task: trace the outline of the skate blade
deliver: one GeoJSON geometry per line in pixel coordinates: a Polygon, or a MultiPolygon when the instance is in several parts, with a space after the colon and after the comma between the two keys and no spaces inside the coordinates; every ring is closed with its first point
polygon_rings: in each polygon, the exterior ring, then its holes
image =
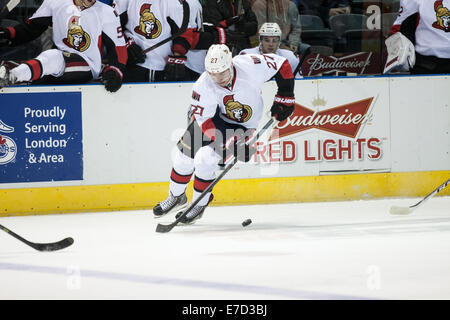
{"type": "Polygon", "coordinates": [[[188,204],[188,202],[186,202],[186,203],[180,206],[176,206],[169,211],[162,215],[154,215],[155,220],[156,219],[160,219],[159,218],[167,216],[169,214],[176,212],[182,211],[187,208],[188,204]]]}

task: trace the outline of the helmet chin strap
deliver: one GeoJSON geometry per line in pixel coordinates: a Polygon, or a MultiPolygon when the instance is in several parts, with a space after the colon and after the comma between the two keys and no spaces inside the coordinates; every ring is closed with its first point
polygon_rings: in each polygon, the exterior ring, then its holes
{"type": "Polygon", "coordinates": [[[234,77],[234,69],[232,64],[229,70],[230,70],[230,80],[226,86],[228,88],[230,88],[232,85],[234,77]]]}

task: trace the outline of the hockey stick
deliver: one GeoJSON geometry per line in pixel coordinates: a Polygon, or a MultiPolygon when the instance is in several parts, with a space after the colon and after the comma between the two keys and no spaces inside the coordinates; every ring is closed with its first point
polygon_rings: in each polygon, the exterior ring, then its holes
{"type": "Polygon", "coordinates": [[[6,5],[0,12],[0,19],[2,19],[8,15],[20,2],[20,0],[10,0],[6,5]]]}
{"type": "MultiPolygon", "coordinates": [[[[235,157],[232,162],[227,165],[223,171],[199,196],[196,200],[192,202],[188,208],[172,223],[168,225],[158,224],[156,230],[156,232],[162,233],[166,233],[170,231],[182,220],[205,195],[210,192],[213,188],[238,161],[235,157]]],[[[256,141],[267,129],[275,127],[278,122],[272,117],[260,130],[255,136],[254,141],[256,141]]]]}
{"type": "MultiPolygon", "coordinates": [[[[295,79],[296,74],[299,72],[302,67],[302,65],[307,56],[311,53],[311,50],[309,46],[305,51],[301,58],[299,59],[299,63],[293,73],[295,79]]],[[[302,73],[301,75],[303,75],[302,73]]]]}
{"type": "MultiPolygon", "coordinates": [[[[237,12],[236,10],[236,15],[240,16],[242,11],[243,4],[243,0],[237,0],[239,1],[238,3],[237,12]]],[[[235,56],[236,55],[237,45],[235,46],[233,46],[232,51],[232,56],[235,56]]]]}
{"type": "Polygon", "coordinates": [[[150,47],[142,51],[143,55],[163,45],[168,42],[173,40],[179,36],[180,36],[185,32],[186,32],[189,22],[190,16],[190,9],[188,4],[186,0],[179,0],[182,1],[183,9],[183,17],[182,24],[178,31],[169,37],[150,47]]]}
{"type": "Polygon", "coordinates": [[[1,229],[15,238],[21,241],[31,247],[39,251],[54,251],[63,249],[73,244],[74,242],[73,238],[69,237],[57,242],[51,243],[35,243],[27,240],[10,230],[2,225],[0,225],[0,229],[1,229]]]}
{"type": "Polygon", "coordinates": [[[414,205],[408,207],[398,206],[392,206],[390,209],[390,213],[396,215],[405,215],[410,213],[414,210],[416,209],[422,204],[442,190],[448,185],[450,184],[450,179],[447,180],[447,181],[442,184],[424,198],[420,201],[414,205]]]}

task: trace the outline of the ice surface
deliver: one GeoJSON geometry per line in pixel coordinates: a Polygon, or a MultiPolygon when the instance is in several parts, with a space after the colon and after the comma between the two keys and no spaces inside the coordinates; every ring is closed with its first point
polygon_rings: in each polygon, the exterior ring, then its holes
{"type": "Polygon", "coordinates": [[[70,248],[55,252],[37,252],[4,232],[0,232],[0,299],[259,299],[450,299],[450,197],[435,197],[409,215],[394,216],[388,213],[391,205],[410,206],[421,199],[396,199],[363,201],[220,207],[210,207],[196,224],[189,226],[177,226],[168,234],[155,233],[157,223],[171,223],[175,215],[154,220],[151,211],[132,211],[13,217],[0,218],[0,223],[33,242],[52,242],[71,236],[76,240],[70,248]],[[254,222],[245,228],[240,224],[247,218],[254,222]]]}

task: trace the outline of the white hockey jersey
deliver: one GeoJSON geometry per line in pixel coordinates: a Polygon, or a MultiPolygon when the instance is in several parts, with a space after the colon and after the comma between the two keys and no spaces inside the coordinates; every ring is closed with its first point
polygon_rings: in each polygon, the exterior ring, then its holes
{"type": "MultiPolygon", "coordinates": [[[[292,51],[285,49],[278,49],[275,53],[275,54],[286,58],[289,62],[291,66],[293,74],[299,63],[299,59],[292,51]]],[[[239,54],[262,54],[262,53],[259,46],[256,47],[242,50],[239,54]]],[[[304,77],[301,74],[301,70],[300,70],[294,75],[295,79],[300,79],[304,77]]]]}
{"type": "Polygon", "coordinates": [[[221,87],[211,78],[207,72],[203,73],[193,86],[193,92],[191,102],[191,111],[202,130],[207,129],[204,124],[215,115],[218,105],[220,109],[220,116],[225,122],[229,123],[242,125],[246,128],[257,128],[264,111],[264,106],[261,91],[262,85],[273,77],[282,68],[282,64],[286,62],[286,58],[277,55],[269,54],[265,55],[253,54],[238,55],[233,58],[234,77],[230,88],[221,87]]]}
{"type": "Polygon", "coordinates": [[[80,55],[90,66],[94,79],[98,78],[101,71],[102,63],[101,59],[102,51],[102,31],[119,47],[125,47],[125,42],[123,34],[121,30],[119,17],[114,13],[113,8],[99,1],[89,8],[81,10],[73,3],[73,0],[44,0],[43,3],[32,16],[30,20],[41,18],[51,18],[53,29],[53,40],[57,48],[64,51],[80,55]]]}
{"type": "Polygon", "coordinates": [[[397,18],[393,25],[391,33],[398,32],[403,21],[412,14],[419,13],[419,19],[415,34],[416,38],[415,49],[417,53],[427,56],[433,56],[441,58],[450,58],[450,0],[401,0],[399,13],[397,18]]]}
{"type": "MultiPolygon", "coordinates": [[[[126,11],[128,18],[125,31],[127,38],[131,38],[139,46],[144,50],[171,36],[171,27],[167,20],[169,16],[179,28],[182,24],[183,18],[183,5],[177,0],[114,0],[113,5],[116,11],[120,15],[126,11]]],[[[166,59],[172,52],[172,40],[163,45],[147,53],[145,62],[139,65],[148,69],[160,71],[164,70],[166,63],[166,59]]]]}

